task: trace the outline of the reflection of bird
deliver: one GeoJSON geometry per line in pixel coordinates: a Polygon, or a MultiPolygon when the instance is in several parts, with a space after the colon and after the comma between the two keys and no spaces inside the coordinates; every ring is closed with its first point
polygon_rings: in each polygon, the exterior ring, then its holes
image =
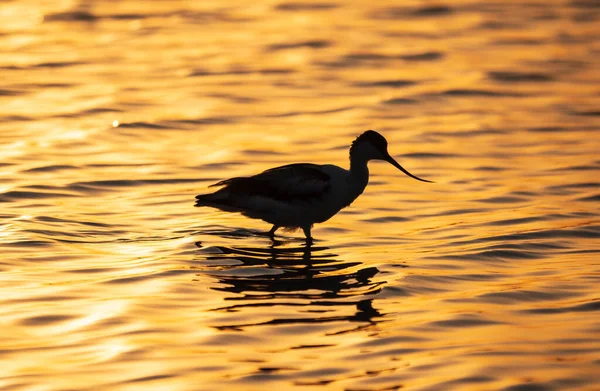
{"type": "MultiPolygon", "coordinates": [[[[243,300],[260,299],[267,297],[282,298],[327,299],[361,297],[378,293],[385,281],[373,281],[373,277],[380,272],[376,267],[365,267],[361,262],[348,262],[339,260],[337,254],[329,253],[327,247],[318,247],[307,245],[302,247],[290,247],[282,248],[273,246],[268,248],[233,246],[214,246],[218,251],[203,255],[209,265],[204,268],[205,273],[219,279],[220,284],[215,290],[237,293],[245,293],[243,300]],[[252,272],[244,274],[244,269],[252,272]]],[[[198,241],[195,246],[202,248],[202,244],[198,241]]]]}
{"type": "Polygon", "coordinates": [[[311,232],[312,224],[327,221],[343,208],[349,206],[364,190],[368,182],[369,174],[367,164],[369,160],[385,160],[412,178],[426,182],[431,182],[412,175],[393,159],[387,151],[387,141],[383,136],[372,130],[368,130],[359,136],[352,144],[350,150],[350,169],[346,170],[334,165],[320,165],[304,163],[286,165],[270,169],[252,177],[237,177],[221,181],[211,186],[222,186],[221,189],[211,194],[196,195],[196,206],[207,206],[230,212],[238,212],[248,217],[263,220],[273,225],[268,235],[273,238],[276,230],[281,227],[288,229],[302,228],[308,242],[312,242],[311,232]]]}
{"type": "Polygon", "coordinates": [[[387,282],[380,279],[378,268],[358,262],[341,260],[326,247],[308,245],[279,247],[283,244],[275,242],[269,247],[260,247],[233,245],[203,247],[202,243],[196,242],[197,248],[206,250],[198,254],[201,259],[198,265],[202,274],[214,277],[219,282],[210,285],[210,289],[229,293],[225,299],[225,304],[212,310],[224,313],[214,327],[220,330],[241,330],[248,327],[278,325],[320,324],[357,322],[362,324],[349,330],[336,331],[340,333],[363,329],[380,322],[383,315],[372,304],[387,282]],[[244,311],[249,311],[249,317],[239,314],[244,311]],[[276,305],[279,309],[274,312],[269,309],[276,305]],[[267,308],[266,312],[261,312],[260,308],[267,308]],[[230,319],[225,313],[233,315],[230,319]]]}

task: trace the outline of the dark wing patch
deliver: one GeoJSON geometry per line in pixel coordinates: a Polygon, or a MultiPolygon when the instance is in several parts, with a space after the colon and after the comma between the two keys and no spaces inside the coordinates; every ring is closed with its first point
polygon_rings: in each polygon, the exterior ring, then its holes
{"type": "Polygon", "coordinates": [[[217,183],[211,186],[226,186],[220,191],[226,191],[233,196],[263,196],[282,201],[291,201],[299,199],[309,199],[315,197],[319,197],[330,187],[330,178],[328,174],[324,173],[318,165],[301,163],[287,165],[267,170],[257,175],[250,177],[238,177],[225,180],[217,183]]]}

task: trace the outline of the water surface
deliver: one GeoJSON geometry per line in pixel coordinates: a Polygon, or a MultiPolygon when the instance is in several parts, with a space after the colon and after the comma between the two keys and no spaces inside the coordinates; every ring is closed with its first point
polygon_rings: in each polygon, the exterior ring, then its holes
{"type": "Polygon", "coordinates": [[[600,110],[600,10],[595,1],[485,1],[421,2],[263,1],[247,6],[235,1],[18,1],[0,5],[0,75],[0,282],[0,388],[8,390],[494,390],[598,390],[600,386],[600,243],[600,110]],[[332,163],[347,167],[349,142],[366,129],[376,129],[388,138],[391,153],[407,170],[436,184],[413,181],[385,163],[370,163],[371,184],[352,206],[313,230],[316,245],[306,248],[301,233],[284,233],[275,244],[258,233],[271,228],[260,221],[193,207],[194,196],[216,181],[294,162],[332,163]]]}

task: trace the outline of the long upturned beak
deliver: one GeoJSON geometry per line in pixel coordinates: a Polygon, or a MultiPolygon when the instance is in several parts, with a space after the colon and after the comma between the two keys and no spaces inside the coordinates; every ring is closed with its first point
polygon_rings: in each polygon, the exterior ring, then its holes
{"type": "Polygon", "coordinates": [[[417,180],[430,183],[435,183],[432,181],[426,180],[418,177],[412,174],[405,169],[393,158],[388,154],[385,160],[397,168],[410,177],[411,177],[417,180]]]}

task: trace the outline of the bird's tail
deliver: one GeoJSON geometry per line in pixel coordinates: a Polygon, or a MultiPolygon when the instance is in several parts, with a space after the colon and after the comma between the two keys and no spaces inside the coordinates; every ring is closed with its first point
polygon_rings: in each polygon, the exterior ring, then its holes
{"type": "Polygon", "coordinates": [[[216,193],[196,195],[196,200],[195,207],[211,207],[219,209],[223,211],[234,212],[239,211],[239,208],[232,204],[231,200],[224,194],[219,192],[214,192],[216,193]]]}
{"type": "Polygon", "coordinates": [[[194,198],[196,198],[196,202],[194,206],[198,207],[207,206],[212,206],[224,200],[217,196],[217,194],[213,193],[211,194],[204,194],[198,195],[194,198]]]}

